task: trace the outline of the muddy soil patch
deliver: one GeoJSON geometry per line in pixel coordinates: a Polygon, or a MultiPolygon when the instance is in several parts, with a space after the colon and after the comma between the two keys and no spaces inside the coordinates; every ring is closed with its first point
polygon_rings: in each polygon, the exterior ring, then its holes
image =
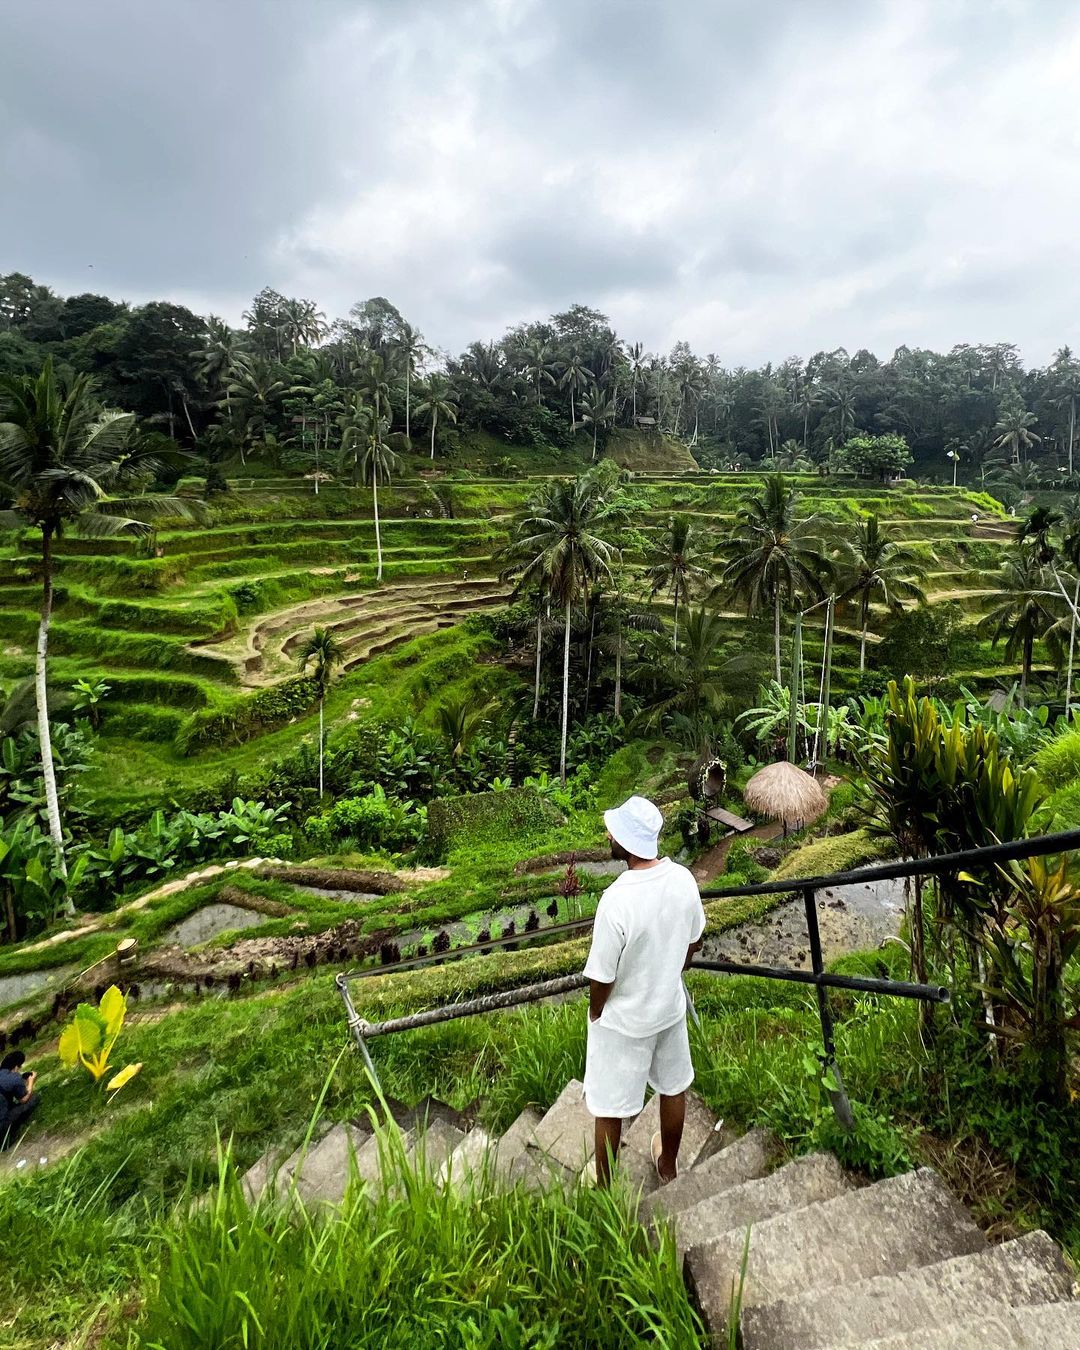
{"type": "MultiPolygon", "coordinates": [[[[817,892],[817,908],[823,955],[826,962],[853,951],[873,949],[899,932],[904,912],[904,884],[902,879],[830,888],[817,892]]],[[[784,902],[757,922],[744,924],[706,939],[702,954],[704,958],[807,969],[811,966],[804,905],[801,898],[784,902]]]]}

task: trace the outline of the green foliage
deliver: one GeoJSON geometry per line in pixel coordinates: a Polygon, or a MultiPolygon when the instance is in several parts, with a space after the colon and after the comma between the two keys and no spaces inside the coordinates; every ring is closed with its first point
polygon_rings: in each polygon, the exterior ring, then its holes
{"type": "Polygon", "coordinates": [[[281,834],[281,821],[288,811],[287,805],[272,807],[237,797],[230,808],[213,813],[198,813],[182,810],[168,817],[158,809],[143,826],[129,834],[115,826],[103,845],[86,844],[76,856],[86,870],[86,885],[91,899],[111,899],[117,890],[217,857],[270,851],[271,844],[278,851],[291,849],[290,837],[281,834]]]}
{"type": "Polygon", "coordinates": [[[426,809],[411,801],[403,802],[387,796],[382,787],[376,784],[366,796],[339,798],[327,812],[307,818],[303,830],[315,846],[328,852],[346,844],[361,851],[380,850],[399,852],[412,848],[424,837],[427,821],[426,809]]]}
{"type": "Polygon", "coordinates": [[[319,699],[320,684],[315,678],[297,677],[250,695],[233,697],[217,707],[196,710],[178,734],[175,745],[178,755],[193,755],[202,750],[239,744],[279,727],[293,718],[308,712],[319,699]]]}
{"type": "Polygon", "coordinates": [[[856,474],[886,478],[896,475],[911,466],[913,457],[904,436],[894,433],[875,436],[867,435],[854,436],[843,443],[841,453],[843,458],[856,474]]]}
{"type": "Polygon", "coordinates": [[[223,1163],[213,1197],[203,1213],[165,1231],[163,1257],[147,1269],[148,1300],[139,1325],[140,1340],[178,1347],[255,1343],[267,1345],[334,1343],[362,1346],[456,1346],[463,1350],[553,1350],[560,1345],[638,1346],[648,1339],[687,1348],[705,1344],[702,1329],[686,1298],[670,1233],[652,1245],[628,1195],[553,1188],[539,1195],[519,1187],[508,1191],[482,1182],[459,1191],[433,1182],[422,1165],[410,1167],[389,1139],[385,1156],[402,1178],[395,1190],[369,1197],[355,1187],[338,1213],[297,1224],[284,1209],[249,1208],[231,1164],[223,1163]]]}
{"type": "MultiPolygon", "coordinates": [[[[94,1082],[99,1082],[110,1069],[110,1057],[122,1027],[126,1012],[127,997],[113,984],[102,995],[98,1005],[80,1003],[60,1037],[58,1051],[61,1062],[70,1068],[78,1064],[87,1071],[94,1082]]],[[[107,1089],[111,1094],[127,1084],[141,1069],[141,1064],[129,1064],[111,1079],[107,1089]]]]}
{"type": "Polygon", "coordinates": [[[456,851],[511,838],[523,847],[561,821],[560,812],[538,791],[531,787],[437,799],[428,806],[428,835],[427,848],[432,857],[440,858],[456,851]]]}
{"type": "Polygon", "coordinates": [[[786,856],[774,874],[775,879],[807,876],[821,876],[849,870],[881,858],[889,848],[888,840],[874,837],[866,828],[839,834],[804,844],[786,856]]]}
{"type": "Polygon", "coordinates": [[[1042,781],[1053,791],[1066,788],[1080,783],[1080,728],[1068,731],[1041,747],[1035,755],[1034,766],[1042,781]]]}

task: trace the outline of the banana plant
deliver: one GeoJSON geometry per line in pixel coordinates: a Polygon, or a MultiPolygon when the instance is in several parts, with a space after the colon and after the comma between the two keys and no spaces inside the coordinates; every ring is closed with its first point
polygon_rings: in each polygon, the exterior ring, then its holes
{"type": "MultiPolygon", "coordinates": [[[[70,1068],[80,1063],[97,1083],[109,1072],[110,1057],[123,1024],[126,1012],[126,997],[116,985],[107,988],[97,1006],[84,1003],[78,1005],[70,1023],[64,1028],[59,1041],[59,1054],[63,1063],[70,1068]]],[[[110,1080],[107,1090],[112,1093],[130,1081],[141,1069],[141,1064],[128,1065],[110,1080]]]]}

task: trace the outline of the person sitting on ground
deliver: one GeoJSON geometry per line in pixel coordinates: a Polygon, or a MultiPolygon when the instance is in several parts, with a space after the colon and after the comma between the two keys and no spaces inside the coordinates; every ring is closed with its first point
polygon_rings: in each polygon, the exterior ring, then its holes
{"type": "Polygon", "coordinates": [[[602,895],[596,912],[591,949],[584,971],[591,983],[584,1102],[595,1119],[596,1184],[606,1186],[619,1149],[623,1122],[641,1113],[647,1083],[660,1095],[660,1130],[652,1139],[652,1157],[662,1184],[674,1180],[685,1115],[685,1095],[694,1078],[687,1027],[687,998],[681,975],[701,946],[706,920],[697,884],[689,870],[667,858],[658,858],[658,837],[664,820],[656,805],[644,798],[634,795],[620,806],[603,813],[614,859],[626,861],[627,868],[602,895]]]}
{"type": "Polygon", "coordinates": [[[39,1105],[40,1097],[34,1090],[37,1075],[33,1071],[25,1074],[21,1071],[26,1055],[21,1051],[12,1051],[0,1061],[0,1148],[6,1147],[14,1138],[39,1105]]]}

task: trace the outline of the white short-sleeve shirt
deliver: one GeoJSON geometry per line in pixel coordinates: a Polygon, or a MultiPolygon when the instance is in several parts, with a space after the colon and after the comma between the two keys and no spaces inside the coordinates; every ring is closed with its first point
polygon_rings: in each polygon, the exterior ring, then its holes
{"type": "Polygon", "coordinates": [[[703,935],[706,920],[697,884],[689,870],[669,859],[661,859],[655,867],[626,870],[603,893],[596,912],[591,950],[583,973],[591,979],[614,985],[599,1020],[607,1027],[636,1039],[653,1035],[677,1023],[687,1013],[682,973],[688,947],[703,935]]]}

